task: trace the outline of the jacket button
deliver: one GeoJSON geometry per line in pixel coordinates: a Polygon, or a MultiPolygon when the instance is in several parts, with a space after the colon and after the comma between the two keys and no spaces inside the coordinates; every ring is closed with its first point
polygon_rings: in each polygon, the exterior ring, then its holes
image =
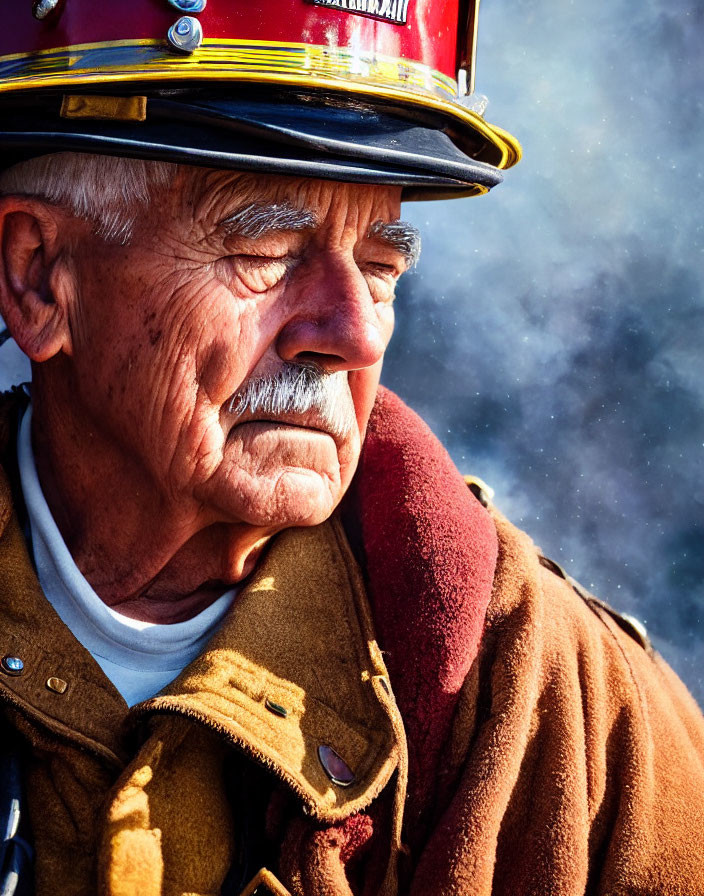
{"type": "Polygon", "coordinates": [[[46,683],[46,687],[50,690],[60,695],[65,693],[68,687],[68,683],[60,678],[52,676],[47,679],[46,683]]]}
{"type": "Polygon", "coordinates": [[[319,759],[324,770],[332,782],[337,785],[343,787],[350,786],[355,780],[355,775],[349,767],[339,755],[329,746],[321,744],[318,748],[318,753],[319,759]]]}
{"type": "Polygon", "coordinates": [[[0,667],[2,671],[11,676],[17,676],[21,675],[24,669],[24,664],[20,657],[5,655],[0,662],[0,667]]]}
{"type": "Polygon", "coordinates": [[[276,715],[282,718],[287,718],[288,714],[288,710],[286,708],[267,697],[265,701],[265,706],[267,710],[276,715]]]}

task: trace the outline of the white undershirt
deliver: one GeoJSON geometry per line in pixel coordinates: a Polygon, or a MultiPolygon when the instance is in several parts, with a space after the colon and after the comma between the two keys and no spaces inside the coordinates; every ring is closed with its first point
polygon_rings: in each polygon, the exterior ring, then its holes
{"type": "Polygon", "coordinates": [[[48,507],[39,483],[31,441],[31,405],[25,412],[18,435],[18,461],[21,483],[29,518],[32,547],[39,581],[46,596],[59,616],[77,639],[92,655],[130,706],[154,695],[170,682],[201,653],[207,642],[221,623],[235,596],[236,589],[230,590],[198,615],[186,621],[172,624],[156,624],[134,620],[113,610],[101,600],[75,565],[48,507]]]}

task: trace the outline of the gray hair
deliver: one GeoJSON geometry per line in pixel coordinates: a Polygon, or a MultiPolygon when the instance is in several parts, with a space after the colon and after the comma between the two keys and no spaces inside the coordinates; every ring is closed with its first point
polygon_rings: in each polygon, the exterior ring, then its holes
{"type": "Polygon", "coordinates": [[[0,173],[0,195],[16,194],[35,197],[67,208],[77,217],[90,221],[95,227],[95,233],[107,241],[125,245],[129,243],[139,206],[148,204],[155,191],[168,185],[175,175],[178,166],[173,163],[132,159],[83,153],[64,152],[41,156],[18,164],[0,173]]]}

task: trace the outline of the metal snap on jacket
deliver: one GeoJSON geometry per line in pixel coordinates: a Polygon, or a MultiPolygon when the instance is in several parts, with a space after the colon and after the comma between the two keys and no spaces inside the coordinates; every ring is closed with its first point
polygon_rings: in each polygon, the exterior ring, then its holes
{"type": "Polygon", "coordinates": [[[355,775],[349,767],[334,749],[327,745],[320,745],[318,748],[318,755],[322,766],[328,776],[333,783],[339,786],[344,787],[350,786],[355,780],[355,775]]]}
{"type": "Polygon", "coordinates": [[[288,710],[280,704],[279,704],[267,697],[265,701],[265,708],[275,715],[285,719],[288,715],[288,710]]]}
{"type": "Polygon", "coordinates": [[[8,675],[13,676],[17,676],[21,675],[24,669],[24,663],[21,658],[15,656],[5,655],[0,662],[0,669],[8,675]]]}
{"type": "Polygon", "coordinates": [[[47,679],[46,684],[46,688],[60,695],[64,694],[68,688],[68,684],[65,680],[52,676],[47,679]]]}

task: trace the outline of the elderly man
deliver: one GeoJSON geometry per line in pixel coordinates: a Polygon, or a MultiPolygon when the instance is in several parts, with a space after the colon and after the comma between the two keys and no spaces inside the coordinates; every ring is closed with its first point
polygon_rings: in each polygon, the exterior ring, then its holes
{"type": "MultiPolygon", "coordinates": [[[[632,625],[576,586],[467,486],[426,426],[378,383],[382,360],[394,326],[394,285],[419,256],[419,234],[399,219],[402,195],[482,192],[518,157],[515,142],[458,103],[381,82],[369,68],[395,40],[451,23],[452,50],[474,32],[474,10],[434,11],[430,5],[322,3],[290,11],[305,18],[307,54],[286,95],[173,87],[199,61],[217,67],[231,18],[181,17],[165,39],[185,56],[170,56],[164,40],[132,34],[140,77],[165,83],[139,94],[120,19],[110,10],[97,37],[83,0],[28,5],[12,33],[36,43],[0,57],[7,85],[0,185],[0,311],[13,337],[32,362],[32,390],[6,396],[1,417],[0,681],[7,767],[22,771],[6,853],[21,871],[19,885],[38,894],[398,894],[704,894],[704,721],[687,692],[632,625]],[[101,72],[115,73],[119,54],[121,92],[89,89],[101,72]],[[349,68],[349,81],[319,88],[332,58],[349,68]],[[202,43],[205,24],[224,29],[211,48],[202,43]],[[66,27],[73,50],[57,49],[56,30],[66,27]],[[15,836],[32,838],[34,860],[15,836]],[[380,45],[359,51],[371,32],[380,45]]],[[[406,45],[397,71],[412,80],[432,50],[406,45]]],[[[144,29],[172,13],[144,4],[144,29]]],[[[204,2],[172,0],[177,10],[201,14],[204,2]]]]}

